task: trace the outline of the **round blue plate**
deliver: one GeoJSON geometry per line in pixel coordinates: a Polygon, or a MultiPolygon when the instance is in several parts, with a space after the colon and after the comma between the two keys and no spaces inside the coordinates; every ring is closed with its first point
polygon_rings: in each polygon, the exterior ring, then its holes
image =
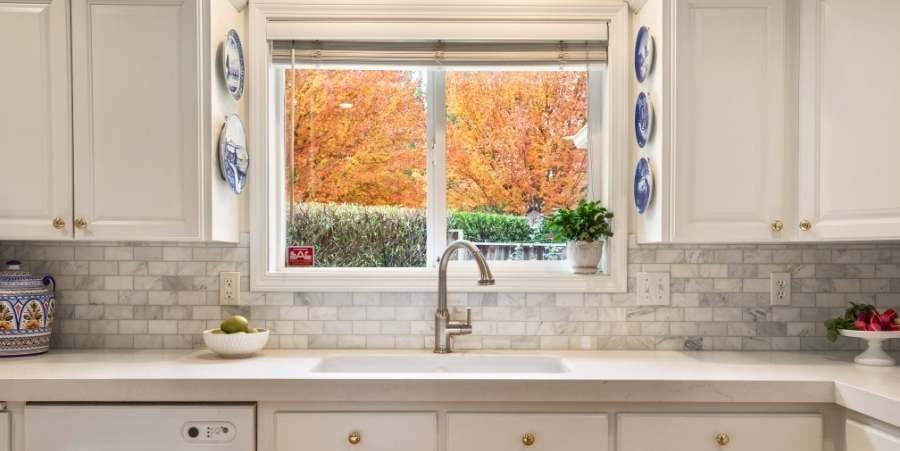
{"type": "Polygon", "coordinates": [[[634,56],[635,74],[638,82],[644,82],[652,70],[654,59],[654,41],[652,36],[648,27],[642,26],[638,31],[635,43],[634,56]]]}
{"type": "Polygon", "coordinates": [[[644,148],[651,136],[653,131],[653,127],[654,111],[649,96],[642,91],[638,96],[635,106],[634,118],[635,136],[637,143],[640,148],[644,148]]]}
{"type": "Polygon", "coordinates": [[[639,214],[643,214],[651,203],[653,198],[654,185],[654,181],[649,159],[645,157],[640,159],[637,163],[634,176],[634,200],[636,209],[639,214]]]}
{"type": "Polygon", "coordinates": [[[218,154],[221,174],[228,184],[233,193],[240,194],[246,186],[247,176],[249,165],[249,156],[246,145],[246,138],[243,125],[238,115],[232,114],[227,117],[220,135],[218,154]]]}
{"type": "Polygon", "coordinates": [[[245,67],[243,51],[241,41],[237,32],[233,29],[228,31],[222,47],[222,63],[223,75],[226,88],[235,100],[239,100],[243,94],[245,74],[245,67]]]}

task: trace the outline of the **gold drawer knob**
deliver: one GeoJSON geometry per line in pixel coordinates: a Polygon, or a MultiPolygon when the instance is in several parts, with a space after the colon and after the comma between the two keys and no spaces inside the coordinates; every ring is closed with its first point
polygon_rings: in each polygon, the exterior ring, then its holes
{"type": "Polygon", "coordinates": [[[776,220],[771,223],[771,230],[774,232],[781,232],[783,229],[784,225],[783,221],[779,220],[776,220]]]}
{"type": "Polygon", "coordinates": [[[88,226],[88,221],[84,217],[80,216],[75,218],[75,227],[78,229],[83,230],[87,228],[88,226]]]}
{"type": "Polygon", "coordinates": [[[799,226],[800,230],[805,232],[810,230],[812,226],[811,222],[809,220],[803,219],[805,220],[800,221],[799,226]]]}
{"type": "Polygon", "coordinates": [[[724,433],[719,433],[715,435],[715,441],[717,445],[721,446],[725,446],[729,444],[730,442],[730,438],[728,434],[724,433]]]}
{"type": "Polygon", "coordinates": [[[352,445],[356,445],[360,443],[361,441],[361,436],[359,432],[353,431],[348,436],[348,442],[352,445]]]}
{"type": "Polygon", "coordinates": [[[58,230],[62,230],[65,228],[66,222],[62,217],[57,217],[52,220],[52,224],[54,228],[58,230]]]}
{"type": "Polygon", "coordinates": [[[532,446],[535,442],[535,435],[532,433],[526,433],[524,434],[523,434],[521,439],[522,443],[526,446],[532,446]]]}

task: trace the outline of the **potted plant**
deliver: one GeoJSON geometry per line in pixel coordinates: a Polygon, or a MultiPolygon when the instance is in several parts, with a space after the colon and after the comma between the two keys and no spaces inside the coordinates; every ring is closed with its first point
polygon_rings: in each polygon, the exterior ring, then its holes
{"type": "Polygon", "coordinates": [[[547,219],[547,226],[553,239],[558,242],[566,241],[567,259],[573,272],[577,274],[592,274],[596,273],[603,254],[604,238],[613,236],[610,226],[610,220],[614,217],[613,213],[602,207],[598,201],[589,201],[581,200],[574,209],[559,209],[547,219]]]}

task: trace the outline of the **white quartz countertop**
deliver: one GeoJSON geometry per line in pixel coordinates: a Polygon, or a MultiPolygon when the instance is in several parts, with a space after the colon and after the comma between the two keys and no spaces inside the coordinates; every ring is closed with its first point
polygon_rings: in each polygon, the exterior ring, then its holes
{"type": "Polygon", "coordinates": [[[499,352],[457,353],[452,358],[489,354],[551,356],[561,357],[569,371],[558,373],[327,373],[314,371],[324,357],[339,355],[432,355],[426,351],[266,351],[253,358],[237,360],[220,359],[207,351],[55,351],[41,356],[0,359],[0,401],[194,401],[453,402],[603,402],[834,403],[900,427],[900,367],[868,367],[852,364],[852,353],[830,353],[623,351],[587,352],[499,352]]]}

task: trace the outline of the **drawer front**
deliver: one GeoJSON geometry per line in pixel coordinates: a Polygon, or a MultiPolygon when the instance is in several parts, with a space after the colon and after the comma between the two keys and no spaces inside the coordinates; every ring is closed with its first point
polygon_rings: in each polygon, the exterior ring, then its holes
{"type": "Polygon", "coordinates": [[[608,451],[608,420],[606,415],[598,414],[519,414],[497,413],[451,413],[447,415],[448,432],[448,451],[608,451]]]}
{"type": "Polygon", "coordinates": [[[620,414],[618,418],[618,451],[644,451],[654,449],[672,451],[720,451],[724,449],[731,451],[822,451],[822,420],[819,414],[620,414]]]}
{"type": "Polygon", "coordinates": [[[436,414],[425,412],[397,413],[385,412],[344,413],[339,412],[306,412],[302,413],[276,413],[276,451],[436,451],[436,414]]]}

